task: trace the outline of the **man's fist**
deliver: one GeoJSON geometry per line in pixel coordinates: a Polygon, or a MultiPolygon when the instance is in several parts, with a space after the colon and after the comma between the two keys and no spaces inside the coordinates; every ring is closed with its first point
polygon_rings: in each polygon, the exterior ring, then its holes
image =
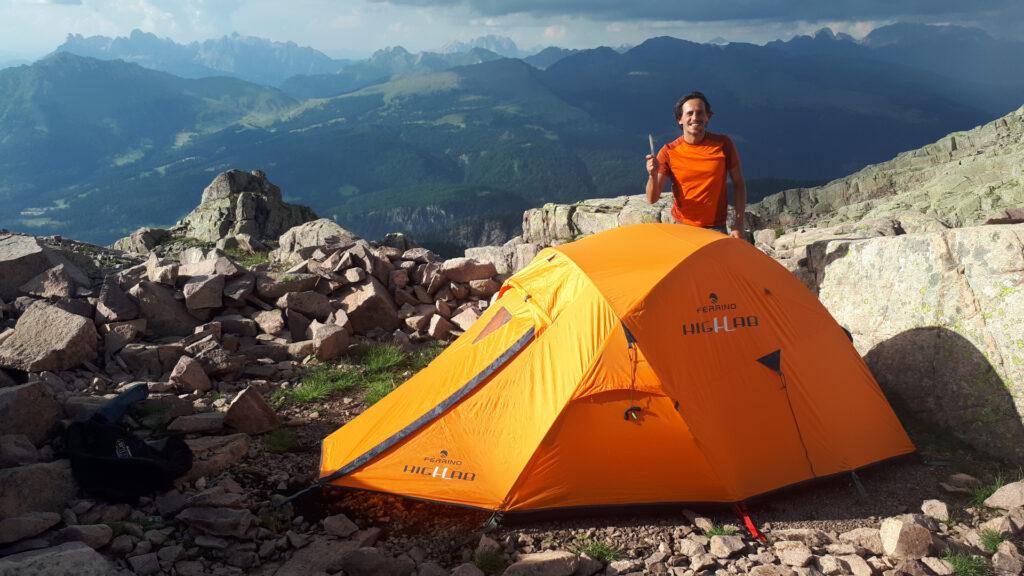
{"type": "Polygon", "coordinates": [[[656,158],[653,155],[649,154],[646,157],[646,169],[648,174],[652,176],[657,172],[658,168],[658,163],[656,158]]]}

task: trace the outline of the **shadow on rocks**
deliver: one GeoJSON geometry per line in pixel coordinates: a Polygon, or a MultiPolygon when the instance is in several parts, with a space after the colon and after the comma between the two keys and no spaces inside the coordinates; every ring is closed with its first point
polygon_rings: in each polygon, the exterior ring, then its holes
{"type": "Polygon", "coordinates": [[[928,440],[917,436],[952,437],[995,459],[1014,465],[1024,465],[1024,427],[1009,389],[983,353],[968,340],[954,331],[939,327],[927,327],[905,331],[875,346],[865,357],[866,362],[917,445],[928,440]]]}

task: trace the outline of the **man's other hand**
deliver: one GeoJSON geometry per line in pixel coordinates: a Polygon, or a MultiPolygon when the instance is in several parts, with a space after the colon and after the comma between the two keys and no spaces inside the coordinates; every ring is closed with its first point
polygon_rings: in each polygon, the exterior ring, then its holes
{"type": "Polygon", "coordinates": [[[733,237],[734,238],[743,240],[745,239],[742,230],[738,229],[733,229],[729,231],[729,236],[733,237]]]}

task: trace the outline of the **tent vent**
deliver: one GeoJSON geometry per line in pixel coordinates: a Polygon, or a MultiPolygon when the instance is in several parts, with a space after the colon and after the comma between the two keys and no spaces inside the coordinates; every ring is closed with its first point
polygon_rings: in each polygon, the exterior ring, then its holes
{"type": "Polygon", "coordinates": [[[781,375],[781,350],[776,350],[757,359],[757,361],[773,371],[781,375]]]}
{"type": "Polygon", "coordinates": [[[623,322],[622,326],[627,341],[628,347],[632,348],[636,342],[636,340],[634,336],[625,324],[623,322]]]}

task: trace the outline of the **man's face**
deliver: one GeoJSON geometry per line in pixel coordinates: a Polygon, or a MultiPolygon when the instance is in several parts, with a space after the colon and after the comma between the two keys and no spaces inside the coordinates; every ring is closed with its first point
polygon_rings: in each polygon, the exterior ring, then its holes
{"type": "Polygon", "coordinates": [[[682,109],[682,116],[679,121],[679,125],[686,135],[700,138],[704,135],[710,116],[706,109],[705,103],[700,98],[692,98],[684,103],[682,109]]]}

